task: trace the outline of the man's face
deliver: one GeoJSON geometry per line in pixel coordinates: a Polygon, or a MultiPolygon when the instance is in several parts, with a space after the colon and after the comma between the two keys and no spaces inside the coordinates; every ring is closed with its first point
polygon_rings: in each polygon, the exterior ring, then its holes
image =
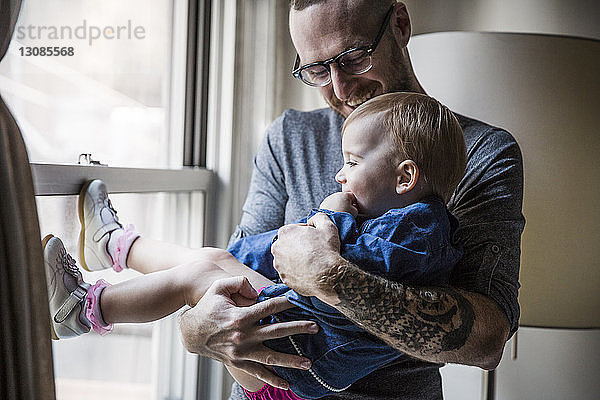
{"type": "MultiPolygon", "coordinates": [[[[353,11],[345,6],[346,2],[333,1],[311,6],[301,11],[292,10],[290,14],[290,33],[300,59],[300,65],[305,65],[313,62],[326,60],[335,56],[344,51],[357,46],[370,45],[374,40],[384,21],[384,16],[353,16],[353,11]]],[[[358,75],[347,74],[335,63],[331,63],[331,83],[319,89],[330,107],[346,117],[361,104],[378,95],[394,91],[410,90],[403,83],[400,62],[394,55],[399,53],[388,22],[382,38],[372,57],[373,67],[365,73],[358,75]]]]}
{"type": "Polygon", "coordinates": [[[371,217],[377,217],[394,207],[394,202],[396,198],[396,171],[391,154],[391,145],[388,135],[379,121],[373,116],[356,119],[346,126],[342,140],[342,146],[344,161],[344,165],[336,175],[336,179],[342,186],[342,191],[352,193],[356,199],[356,204],[359,214],[371,217]]]}

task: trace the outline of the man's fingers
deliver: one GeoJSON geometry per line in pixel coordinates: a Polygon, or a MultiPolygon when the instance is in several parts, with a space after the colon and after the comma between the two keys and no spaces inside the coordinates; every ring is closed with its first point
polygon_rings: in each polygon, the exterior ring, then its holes
{"type": "Polygon", "coordinates": [[[285,337],[297,334],[313,334],[318,332],[319,328],[315,322],[311,321],[292,321],[288,322],[280,322],[262,326],[257,329],[257,332],[263,340],[273,339],[285,337]]]}
{"type": "Polygon", "coordinates": [[[244,296],[242,296],[236,293],[235,293],[231,295],[231,298],[237,307],[247,307],[252,305],[256,303],[256,298],[252,299],[253,298],[248,298],[244,296]]]}
{"type": "Polygon", "coordinates": [[[252,314],[252,319],[259,320],[273,314],[292,308],[296,306],[289,302],[286,297],[282,296],[272,298],[259,303],[253,305],[249,307],[248,314],[252,314]]]}
{"type": "Polygon", "coordinates": [[[296,355],[278,352],[261,345],[257,346],[258,350],[254,351],[250,354],[246,355],[247,359],[264,365],[277,366],[300,369],[309,369],[311,365],[311,362],[308,358],[296,355]]]}
{"type": "Polygon", "coordinates": [[[258,293],[256,291],[252,286],[247,278],[244,277],[238,292],[237,293],[242,296],[248,299],[252,299],[254,300],[258,297],[258,293]]]}
{"type": "Polygon", "coordinates": [[[273,372],[261,365],[254,362],[243,361],[245,362],[239,362],[233,363],[233,366],[246,372],[273,386],[280,388],[284,390],[289,390],[289,384],[284,380],[278,376],[273,372]]]}
{"type": "MultiPolygon", "coordinates": [[[[310,225],[307,220],[307,223],[297,223],[285,225],[279,228],[278,231],[277,236],[285,235],[286,234],[291,231],[295,231],[297,229],[301,229],[310,225]]],[[[275,243],[277,242],[276,240],[275,243]]]]}

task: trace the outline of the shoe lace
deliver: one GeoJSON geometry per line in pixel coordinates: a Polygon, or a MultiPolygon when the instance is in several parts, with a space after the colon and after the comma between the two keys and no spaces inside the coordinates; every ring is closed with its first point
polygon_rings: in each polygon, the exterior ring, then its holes
{"type": "Polygon", "coordinates": [[[63,248],[59,252],[57,259],[68,273],[75,277],[78,277],[80,273],[75,261],[71,255],[63,248]]]}
{"type": "Polygon", "coordinates": [[[112,213],[115,220],[115,222],[119,222],[118,215],[117,217],[117,212],[113,207],[110,198],[108,198],[108,193],[104,192],[101,192],[99,196],[99,201],[101,202],[103,206],[108,208],[111,212],[112,213]]]}

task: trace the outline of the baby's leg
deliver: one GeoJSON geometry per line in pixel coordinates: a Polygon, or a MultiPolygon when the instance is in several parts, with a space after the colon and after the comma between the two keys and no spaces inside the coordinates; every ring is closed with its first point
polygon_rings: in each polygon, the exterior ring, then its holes
{"type": "Polygon", "coordinates": [[[79,258],[83,267],[87,270],[94,271],[113,267],[117,271],[128,267],[143,273],[148,273],[162,270],[198,259],[197,250],[141,237],[134,230],[133,226],[124,226],[117,217],[117,213],[109,199],[106,185],[100,180],[93,180],[84,185],[79,196],[78,210],[81,227],[79,242],[80,251],[79,258]]]}
{"type": "Polygon", "coordinates": [[[126,262],[128,267],[133,269],[142,273],[148,273],[167,269],[177,265],[185,264],[197,260],[202,260],[204,256],[201,249],[194,249],[170,243],[158,241],[142,237],[139,237],[131,246],[126,262]]]}
{"type": "Polygon", "coordinates": [[[234,257],[224,250],[213,248],[202,248],[195,254],[201,259],[160,271],[137,277],[106,288],[102,292],[100,303],[103,318],[107,323],[130,322],[146,322],[155,320],[170,314],[185,305],[194,306],[200,299],[215,280],[232,276],[245,276],[256,290],[274,283],[263,276],[237,261],[234,257]]]}
{"type": "Polygon", "coordinates": [[[147,274],[107,287],[103,290],[100,299],[100,307],[103,319],[108,324],[124,322],[147,322],[156,320],[166,316],[176,311],[185,305],[194,306],[214,281],[232,276],[212,262],[198,261],[181,265],[165,270],[147,274]]]}

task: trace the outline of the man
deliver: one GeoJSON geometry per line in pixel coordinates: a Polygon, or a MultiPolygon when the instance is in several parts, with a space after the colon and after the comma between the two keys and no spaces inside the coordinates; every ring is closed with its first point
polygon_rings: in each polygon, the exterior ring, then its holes
{"type": "MultiPolygon", "coordinates": [[[[285,226],[279,230],[279,238],[273,246],[274,264],[284,282],[301,294],[315,296],[335,307],[356,323],[397,349],[408,355],[364,378],[333,398],[364,399],[412,398],[441,399],[440,363],[451,362],[493,369],[499,362],[505,342],[518,327],[519,307],[517,302],[520,237],[524,224],[522,213],[522,162],[519,147],[507,132],[465,117],[457,116],[464,131],[468,154],[467,172],[447,206],[461,223],[457,234],[464,245],[465,255],[456,267],[451,287],[412,288],[369,275],[340,257],[337,230],[326,218],[317,219],[314,224],[285,226]]],[[[291,1],[290,32],[297,54],[293,74],[305,83],[318,88],[331,108],[306,113],[287,111],[270,127],[255,161],[255,168],[242,219],[233,238],[258,233],[293,221],[318,205],[325,196],[340,189],[332,178],[342,162],[340,147],[342,121],[356,107],[374,96],[393,91],[424,92],[413,71],[407,49],[411,31],[410,21],[405,5],[394,1],[345,0],[291,1]]],[[[299,367],[302,359],[267,351],[261,344],[262,340],[287,334],[307,332],[307,325],[272,327],[270,331],[257,333],[256,322],[264,315],[236,307],[230,296],[246,287],[241,280],[231,280],[214,286],[200,303],[182,317],[181,327],[187,350],[215,358],[243,369],[274,385],[285,387],[285,383],[260,364],[299,367]]],[[[273,303],[260,309],[263,313],[285,307],[284,303],[273,303]]],[[[232,400],[244,398],[234,385],[232,400]]]]}

